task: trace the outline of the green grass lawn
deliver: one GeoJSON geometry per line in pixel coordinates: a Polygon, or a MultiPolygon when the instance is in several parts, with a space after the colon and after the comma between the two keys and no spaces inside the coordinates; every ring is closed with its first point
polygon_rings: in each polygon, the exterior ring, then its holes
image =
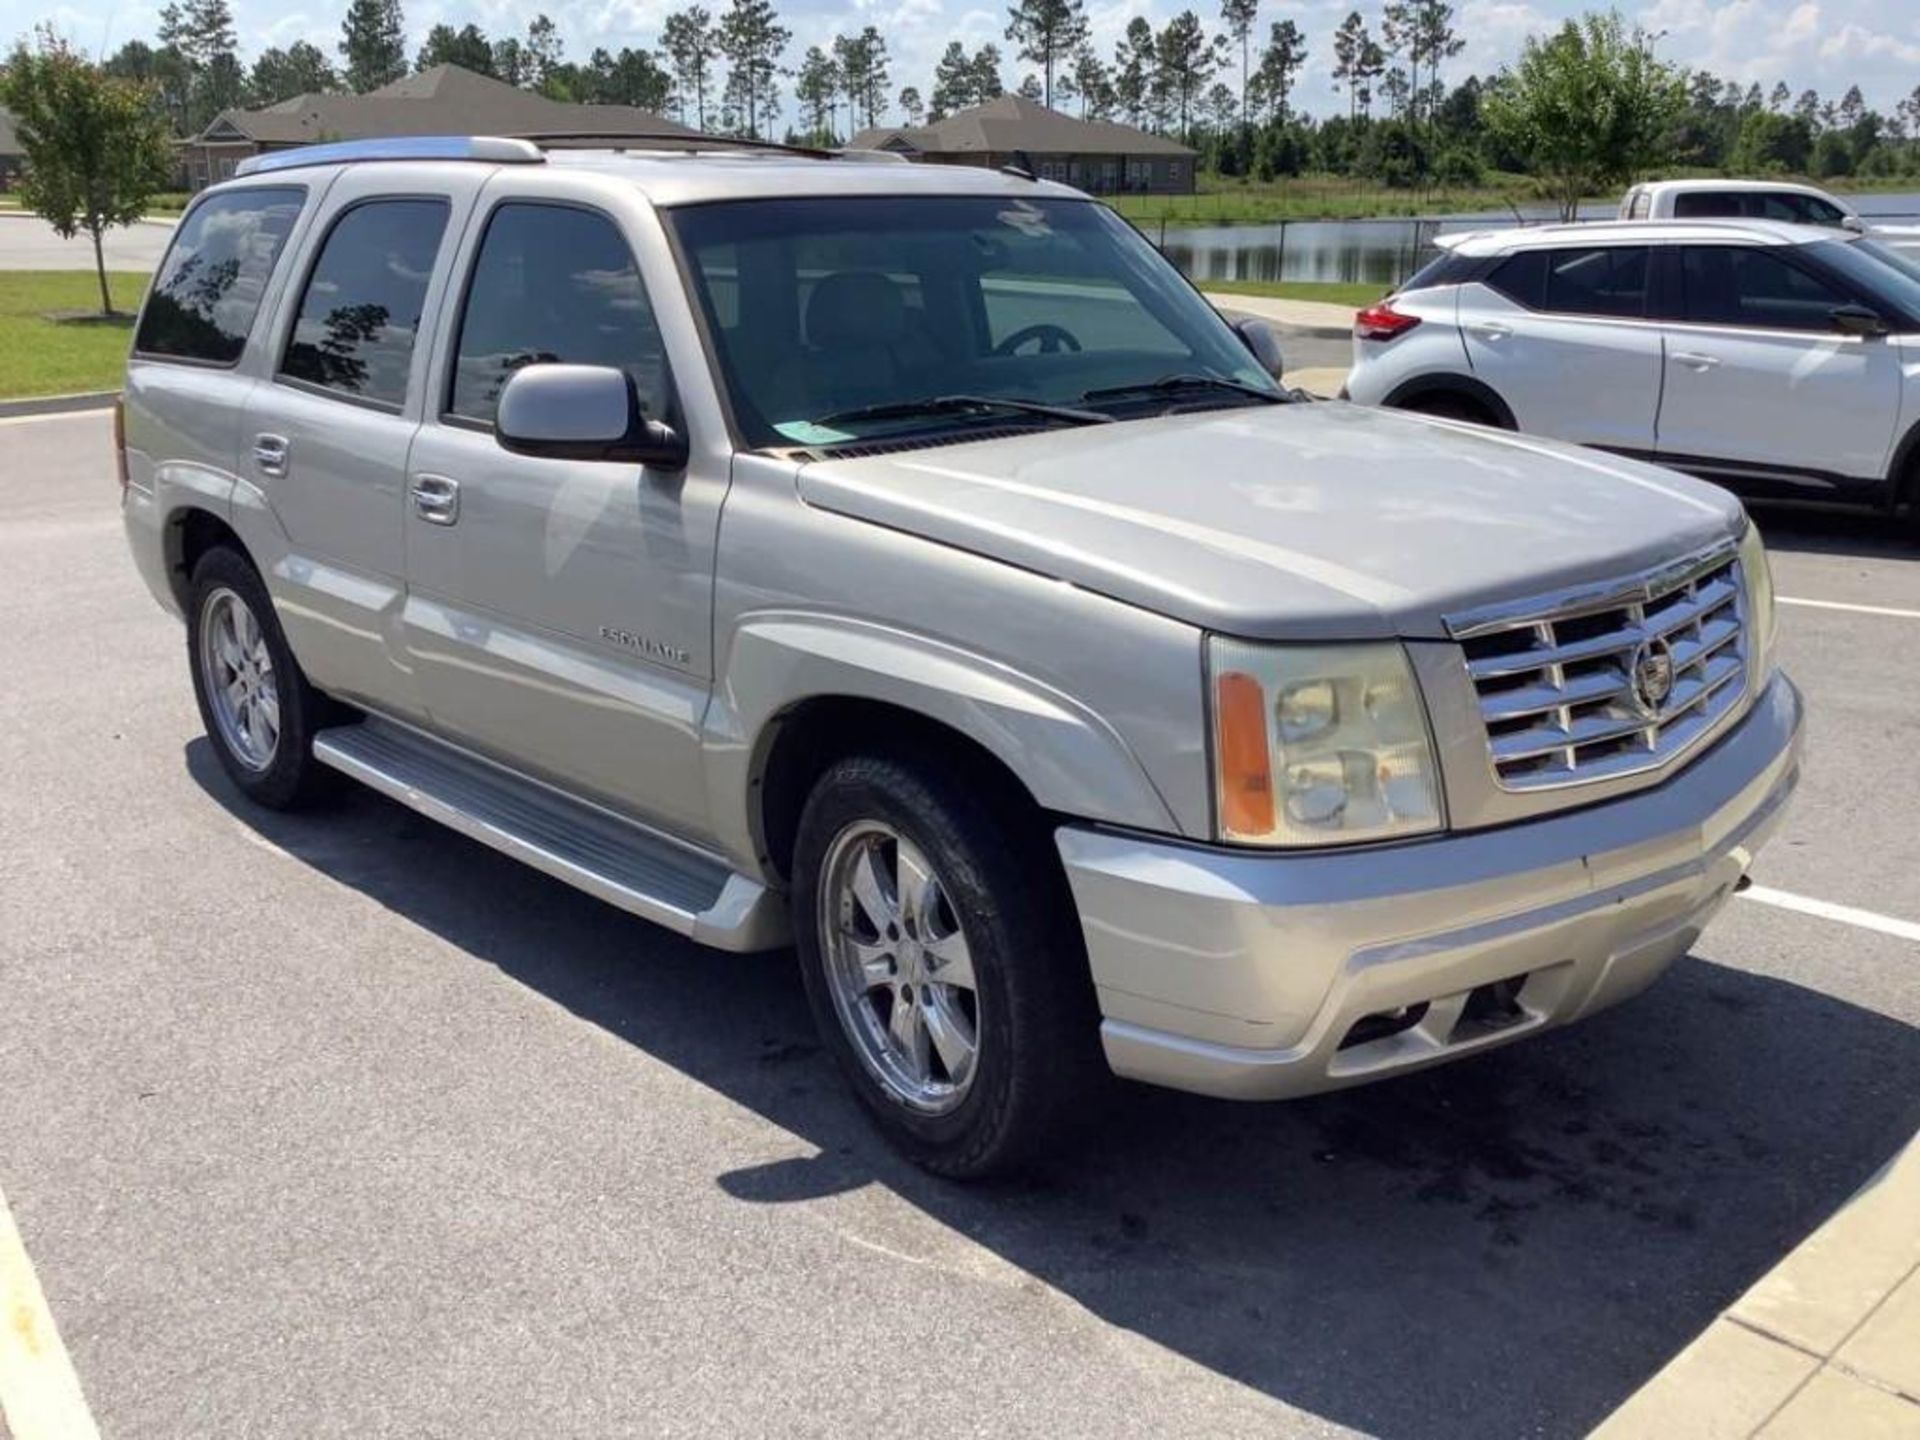
{"type": "Polygon", "coordinates": [[[132,315],[143,295],[149,276],[140,272],[109,272],[109,280],[116,309],[124,312],[112,319],[99,318],[98,278],[93,271],[0,271],[0,399],[117,389],[121,383],[131,336],[132,315]]]}
{"type": "Polygon", "coordinates": [[[1199,192],[1189,195],[1119,195],[1103,197],[1114,209],[1141,227],[1212,224],[1390,217],[1500,209],[1531,198],[1532,184],[1520,177],[1494,176],[1486,186],[1426,189],[1391,189],[1344,177],[1314,174],[1264,183],[1201,175],[1199,192]]]}
{"type": "Polygon", "coordinates": [[[1386,293],[1387,287],[1375,284],[1326,282],[1276,282],[1203,279],[1195,282],[1204,292],[1319,302],[1342,307],[1360,308],[1370,304],[1386,293]]]}

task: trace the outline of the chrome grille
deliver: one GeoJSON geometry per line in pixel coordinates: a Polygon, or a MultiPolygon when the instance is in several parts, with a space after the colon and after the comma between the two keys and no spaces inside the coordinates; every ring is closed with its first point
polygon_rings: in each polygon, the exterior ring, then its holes
{"type": "Polygon", "coordinates": [[[1449,628],[1461,644],[1486,728],[1490,759],[1497,783],[1508,790],[1529,790],[1608,779],[1666,766],[1708,734],[1738,705],[1747,688],[1746,596],[1735,547],[1727,545],[1670,566],[1607,584],[1449,618],[1449,628]]]}

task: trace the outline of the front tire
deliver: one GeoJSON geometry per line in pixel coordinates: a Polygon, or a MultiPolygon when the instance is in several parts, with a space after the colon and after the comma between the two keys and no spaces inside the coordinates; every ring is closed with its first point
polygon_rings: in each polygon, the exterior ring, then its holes
{"type": "Polygon", "coordinates": [[[1098,1019],[1085,954],[1056,863],[1037,824],[930,761],[908,756],[868,755],[839,760],[820,779],[805,806],[796,840],[794,871],[795,930],[806,989],[821,1034],[865,1107],[891,1141],[923,1167],[951,1178],[977,1178],[1019,1165],[1087,1115],[1099,1083],[1098,1019]]]}
{"type": "Polygon", "coordinates": [[[188,594],[188,653],[195,694],[206,733],[223,770],[250,800],[273,809],[298,809],[336,792],[341,777],[312,758],[313,733],[340,718],[335,705],[310,686],[287,644],[265,585],[248,559],[225,546],[209,549],[194,566],[188,594]]]}

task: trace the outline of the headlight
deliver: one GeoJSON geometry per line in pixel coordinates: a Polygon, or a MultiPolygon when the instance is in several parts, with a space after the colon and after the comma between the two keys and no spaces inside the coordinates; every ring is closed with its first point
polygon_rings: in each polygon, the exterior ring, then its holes
{"type": "Polygon", "coordinates": [[[1434,831],[1442,827],[1439,775],[1420,694],[1404,649],[1396,643],[1353,645],[1266,645],[1210,636],[1208,650],[1214,734],[1214,778],[1220,840],[1278,846],[1328,845],[1434,831]]]}
{"type": "Polygon", "coordinates": [[[1750,520],[1739,546],[1739,556],[1745,588],[1751,662],[1750,687],[1755,694],[1763,687],[1772,669],[1776,627],[1776,606],[1769,562],[1758,528],[1750,520]]]}

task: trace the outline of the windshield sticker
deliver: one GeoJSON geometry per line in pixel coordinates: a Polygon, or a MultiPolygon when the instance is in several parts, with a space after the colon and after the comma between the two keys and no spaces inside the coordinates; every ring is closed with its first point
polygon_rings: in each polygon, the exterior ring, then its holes
{"type": "Polygon", "coordinates": [[[798,443],[808,445],[837,443],[854,438],[851,433],[833,429],[807,420],[793,420],[775,424],[773,428],[783,436],[798,443]]]}

